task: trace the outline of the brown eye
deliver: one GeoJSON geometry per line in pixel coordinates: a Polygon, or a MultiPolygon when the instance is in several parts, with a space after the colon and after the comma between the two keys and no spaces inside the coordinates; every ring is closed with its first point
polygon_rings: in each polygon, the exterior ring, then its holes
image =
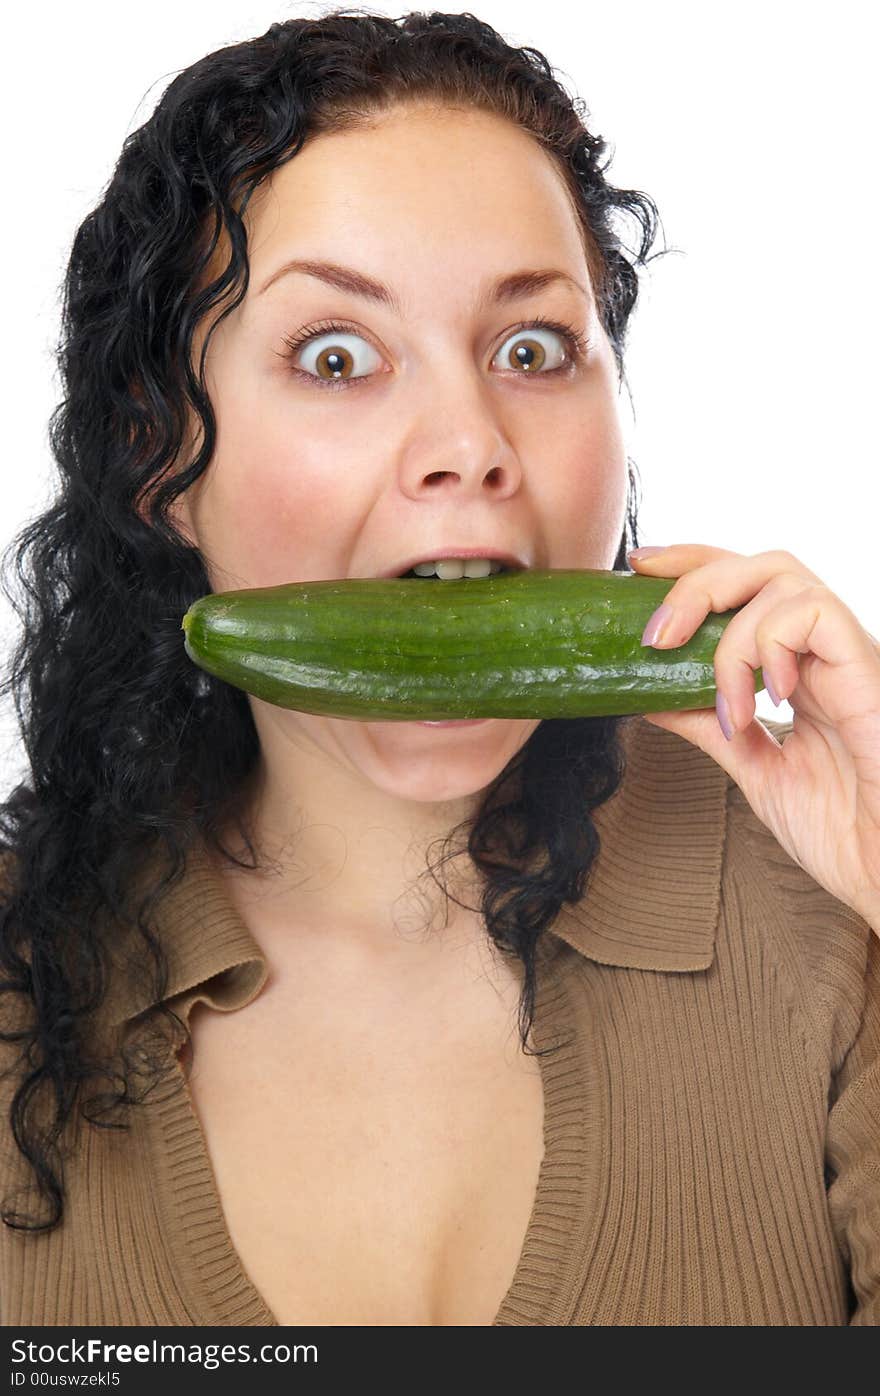
{"type": "Polygon", "coordinates": [[[546,358],[543,346],[535,339],[531,337],[525,338],[521,337],[515,347],[510,350],[507,357],[511,367],[522,369],[529,372],[540,370],[546,358]]]}
{"type": "Polygon", "coordinates": [[[352,371],[352,355],[343,347],[336,344],[320,351],[315,360],[315,369],[318,377],[324,379],[350,378],[352,371]]]}
{"type": "Polygon", "coordinates": [[[329,326],[306,332],[297,338],[284,340],[290,351],[288,357],[296,372],[304,377],[316,380],[323,385],[365,379],[381,366],[381,358],[364,337],[341,327],[329,326]]]}
{"type": "Polygon", "coordinates": [[[525,374],[547,376],[557,371],[566,369],[576,356],[578,347],[573,335],[567,328],[557,327],[547,322],[538,322],[518,329],[510,334],[499,352],[500,367],[515,370],[521,377],[525,374]]]}

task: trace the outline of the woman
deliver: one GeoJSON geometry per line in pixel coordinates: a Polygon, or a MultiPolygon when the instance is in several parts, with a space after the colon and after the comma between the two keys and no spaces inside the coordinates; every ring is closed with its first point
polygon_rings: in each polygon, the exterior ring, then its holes
{"type": "Polygon", "coordinates": [[[23,728],[34,776],[4,807],[7,888],[2,923],[4,1054],[0,1319],[5,1324],[872,1324],[880,1321],[880,986],[880,656],[876,642],[815,574],[784,550],[752,557],[685,543],[633,561],[640,572],[676,580],[644,643],[680,646],[710,612],[743,606],[716,650],[719,712],[458,725],[334,720],[275,708],[198,673],[183,651],[179,618],[206,591],[403,572],[418,562],[499,558],[515,566],[624,568],[637,526],[618,413],[626,329],[657,222],[651,199],[606,182],[596,139],[539,52],[515,49],[470,14],[367,17],[344,13],[274,25],[263,37],[211,54],[173,80],[151,119],[128,140],[104,199],[78,230],[67,278],[62,363],[68,395],[52,426],[63,491],[18,543],[30,560],[30,596],[11,683],[28,696],[23,728]],[[751,672],[759,666],[796,713],[793,727],[755,721],[751,672]],[[436,842],[462,831],[452,892],[422,868],[436,842]],[[630,258],[614,228],[618,210],[635,217],[643,237],[630,258]]]}

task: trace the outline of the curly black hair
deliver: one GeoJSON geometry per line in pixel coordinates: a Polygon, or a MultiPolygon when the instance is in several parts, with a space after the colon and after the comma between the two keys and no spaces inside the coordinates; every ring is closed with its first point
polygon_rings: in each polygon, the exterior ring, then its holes
{"type": "MultiPolygon", "coordinates": [[[[49,1231],[62,1220],[64,1129],[76,1106],[93,1127],[127,1128],[126,1108],[145,1100],[126,1053],[96,1051],[91,1031],[112,979],[111,936],[133,931],[157,1004],[168,988],[168,964],[150,912],[186,870],[187,852],[201,841],[235,863],[219,832],[235,826],[254,852],[238,809],[260,749],[246,693],[198,671],[183,651],[180,617],[211,589],[201,555],[172,526],[164,510],[207,469],[215,446],[215,418],[204,382],[205,340],[196,377],[191,359],[195,329],[210,311],[228,300],[210,332],[247,294],[249,266],[244,214],[254,189],[316,134],[346,129],[395,104],[424,99],[501,114],[537,140],[565,179],[579,221],[602,322],[622,381],[625,334],[660,216],[647,194],[616,188],[605,179],[605,141],[587,130],[585,104],[570,95],[539,50],[515,47],[471,13],[411,12],[393,19],[346,6],[316,19],[291,19],[203,57],[171,80],[149,120],[128,136],[105,192],[75,233],[63,285],[62,328],[56,355],[65,396],[50,417],[49,439],[61,480],[52,505],[18,532],[3,554],[4,590],[22,626],[0,697],[12,692],[31,774],[0,807],[0,994],[4,1003],[2,1042],[20,1045],[8,1124],[48,1213],[35,1219],[3,1205],[3,1223],[27,1231],[49,1231]],[[223,237],[230,254],[219,275],[203,284],[223,237]],[[201,423],[201,447],[187,443],[190,406],[201,423]],[[160,872],[145,890],[137,875],[158,856],[160,872]],[[635,248],[627,247],[619,221],[630,218],[638,230],[635,248]],[[5,578],[13,563],[23,589],[20,601],[5,578]],[[106,1088],[85,1098],[84,1085],[105,1078],[106,1088]]],[[[480,910],[494,944],[525,967],[518,1024],[524,1051],[535,1007],[535,947],[564,904],[581,899],[599,847],[591,813],[616,791],[625,773],[618,718],[544,720],[487,791],[477,816],[449,834],[468,830],[467,851],[484,882],[480,910]]],[[[630,459],[626,524],[614,567],[627,571],[626,550],[637,543],[637,477],[630,459]]]]}

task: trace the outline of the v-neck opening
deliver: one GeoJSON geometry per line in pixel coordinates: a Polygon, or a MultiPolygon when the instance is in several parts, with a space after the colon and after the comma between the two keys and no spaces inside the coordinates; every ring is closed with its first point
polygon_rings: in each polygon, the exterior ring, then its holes
{"type": "MultiPolygon", "coordinates": [[[[512,1279],[490,1326],[542,1325],[559,1322],[561,1295],[571,1287],[571,1265],[578,1260],[576,1239],[596,1214],[598,1169],[586,1146],[598,1139],[593,1114],[599,1099],[585,1083],[583,1044],[578,1044],[566,969],[572,969],[570,949],[558,946],[555,958],[540,956],[531,1041],[536,1049],[554,1048],[538,1059],[542,1078],[544,1147],[531,1212],[512,1279]]],[[[158,1137],[154,1151],[154,1170],[187,1306],[196,1325],[283,1326],[251,1279],[231,1238],[206,1140],[177,1051],[179,1042],[173,1048],[174,1088],[154,1103],[158,1137]]]]}

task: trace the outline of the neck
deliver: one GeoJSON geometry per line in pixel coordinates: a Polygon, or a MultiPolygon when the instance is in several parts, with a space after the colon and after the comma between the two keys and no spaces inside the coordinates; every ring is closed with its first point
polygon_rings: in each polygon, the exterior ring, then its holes
{"type": "MultiPolygon", "coordinates": [[[[421,957],[442,945],[445,950],[486,936],[479,908],[480,883],[466,847],[467,828],[449,844],[444,842],[460,822],[475,815],[483,793],[441,803],[403,800],[355,779],[351,773],[327,763],[318,772],[301,770],[295,799],[288,779],[271,771],[261,762],[238,809],[241,825],[253,842],[258,868],[239,868],[224,860],[217,863],[239,912],[277,942],[280,952],[291,935],[335,940],[357,954],[372,958],[413,953],[421,957]],[[436,880],[427,869],[428,859],[436,868],[436,880]]],[[[221,841],[236,858],[249,865],[252,859],[236,830],[227,828],[221,841]]]]}

